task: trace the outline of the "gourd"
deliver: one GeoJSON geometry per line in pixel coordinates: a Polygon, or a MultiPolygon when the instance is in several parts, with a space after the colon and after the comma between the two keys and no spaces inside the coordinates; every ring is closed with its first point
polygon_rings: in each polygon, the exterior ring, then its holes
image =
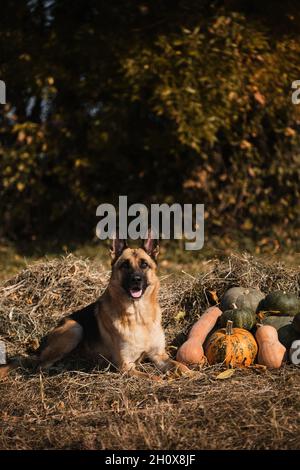
{"type": "Polygon", "coordinates": [[[296,315],[293,320],[293,326],[296,331],[300,334],[300,313],[296,315]]]}
{"type": "Polygon", "coordinates": [[[257,352],[257,344],[252,334],[247,330],[239,328],[233,328],[233,322],[228,319],[226,327],[218,330],[211,335],[205,345],[205,353],[209,364],[223,363],[224,364],[231,367],[242,366],[249,366],[254,362],[257,352]]]}
{"type": "Polygon", "coordinates": [[[219,323],[221,328],[226,326],[228,320],[231,320],[233,323],[233,327],[238,328],[243,328],[247,330],[251,330],[256,323],[256,314],[251,310],[247,308],[242,308],[244,307],[237,308],[235,304],[234,305],[235,308],[225,311],[220,318],[219,323]]]}
{"type": "Polygon", "coordinates": [[[206,360],[204,354],[203,346],[197,337],[192,337],[183,343],[177,352],[176,359],[177,361],[182,363],[188,365],[196,364],[201,365],[205,364],[206,360]]]}
{"type": "Polygon", "coordinates": [[[176,357],[177,361],[187,364],[198,364],[202,365],[206,362],[206,358],[204,357],[203,344],[206,338],[209,333],[213,328],[222,312],[219,308],[214,306],[209,308],[203,313],[198,321],[194,324],[189,333],[187,341],[178,349],[176,357]]]}
{"type": "Polygon", "coordinates": [[[220,307],[223,312],[230,309],[234,308],[234,303],[237,308],[245,308],[255,312],[259,303],[265,296],[259,289],[239,287],[234,287],[227,290],[221,301],[220,307]]]}
{"type": "Polygon", "coordinates": [[[278,335],[276,330],[273,326],[269,325],[263,325],[257,324],[256,339],[259,347],[258,352],[258,363],[266,366],[270,368],[280,368],[285,357],[286,353],[286,348],[279,342],[278,335]]]}
{"type": "Polygon", "coordinates": [[[281,344],[285,346],[287,350],[288,349],[292,346],[291,345],[295,340],[300,339],[300,333],[297,332],[294,328],[292,324],[288,324],[278,329],[277,334],[278,332],[278,338],[281,344]]]}
{"type": "Polygon", "coordinates": [[[292,293],[279,291],[275,291],[268,294],[259,304],[257,308],[257,313],[262,312],[267,315],[290,316],[294,316],[300,313],[300,300],[297,295],[292,293]]]}
{"type": "Polygon", "coordinates": [[[202,345],[206,338],[215,325],[218,319],[222,315],[222,311],[218,307],[214,306],[208,308],[200,317],[198,321],[194,324],[189,333],[188,338],[197,337],[202,345]]]}
{"type": "Polygon", "coordinates": [[[270,325],[274,327],[277,330],[281,329],[281,328],[291,324],[293,320],[294,317],[290,316],[279,316],[273,315],[271,316],[259,315],[260,321],[261,324],[266,325],[270,325]]]}
{"type": "Polygon", "coordinates": [[[290,347],[292,342],[300,336],[300,332],[299,335],[294,328],[293,321],[296,317],[288,316],[266,316],[263,314],[259,314],[260,322],[263,325],[271,325],[277,330],[280,343],[284,345],[288,350],[290,347]]]}

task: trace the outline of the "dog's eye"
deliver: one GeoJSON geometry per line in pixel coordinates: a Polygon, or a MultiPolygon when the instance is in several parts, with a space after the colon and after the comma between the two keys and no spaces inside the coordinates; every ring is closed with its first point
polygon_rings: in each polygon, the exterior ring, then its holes
{"type": "Polygon", "coordinates": [[[130,265],[128,260],[125,261],[119,266],[124,269],[129,269],[130,265]]]}
{"type": "Polygon", "coordinates": [[[149,267],[149,265],[146,261],[142,260],[141,259],[140,266],[142,269],[145,269],[149,267]]]}

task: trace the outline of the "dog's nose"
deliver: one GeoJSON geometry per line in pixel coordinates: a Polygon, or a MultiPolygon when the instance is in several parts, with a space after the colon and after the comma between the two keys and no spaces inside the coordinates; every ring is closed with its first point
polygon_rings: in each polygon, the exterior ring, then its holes
{"type": "Polygon", "coordinates": [[[133,274],[132,279],[132,281],[136,282],[140,282],[142,279],[141,275],[139,274],[133,274]]]}

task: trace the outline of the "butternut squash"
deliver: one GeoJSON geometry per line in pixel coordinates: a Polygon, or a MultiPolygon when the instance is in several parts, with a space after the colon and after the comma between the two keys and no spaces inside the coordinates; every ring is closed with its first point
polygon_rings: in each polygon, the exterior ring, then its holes
{"type": "Polygon", "coordinates": [[[258,364],[264,365],[270,368],[280,368],[284,359],[286,355],[286,348],[279,342],[277,330],[273,326],[269,325],[263,325],[257,324],[256,339],[259,347],[258,354],[258,364]]]}
{"type": "Polygon", "coordinates": [[[210,332],[216,324],[216,323],[222,312],[218,307],[214,306],[208,308],[201,316],[199,320],[194,324],[189,333],[188,338],[197,337],[202,345],[210,332]]]}
{"type": "Polygon", "coordinates": [[[214,306],[209,308],[203,313],[198,321],[194,324],[189,333],[187,341],[181,345],[177,352],[176,360],[185,364],[196,364],[203,365],[206,361],[204,354],[203,348],[203,344],[206,338],[209,333],[213,328],[222,312],[218,307],[214,306]]]}
{"type": "Polygon", "coordinates": [[[206,360],[204,353],[203,347],[201,343],[197,337],[192,337],[183,343],[181,347],[177,351],[176,359],[177,361],[187,365],[201,365],[205,364],[206,360]]]}

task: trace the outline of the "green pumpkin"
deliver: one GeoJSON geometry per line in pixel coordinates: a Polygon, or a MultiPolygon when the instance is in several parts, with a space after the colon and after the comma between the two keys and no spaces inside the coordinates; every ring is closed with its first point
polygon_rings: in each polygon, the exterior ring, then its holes
{"type": "Polygon", "coordinates": [[[236,307],[250,310],[256,312],[259,303],[265,296],[259,289],[239,287],[235,287],[228,289],[224,295],[220,304],[220,307],[223,312],[232,309],[236,307]]]}
{"type": "Polygon", "coordinates": [[[278,338],[281,344],[283,344],[288,350],[290,347],[294,340],[300,339],[300,333],[299,333],[294,329],[292,324],[288,324],[285,326],[281,327],[278,331],[278,338]]]}
{"type": "Polygon", "coordinates": [[[280,291],[276,291],[268,294],[258,305],[257,312],[263,312],[267,315],[290,316],[294,316],[300,312],[300,300],[296,294],[292,293],[284,292],[280,291]]]}
{"type": "Polygon", "coordinates": [[[234,328],[242,328],[247,330],[251,330],[256,323],[256,315],[252,310],[244,308],[232,308],[234,309],[226,310],[219,318],[220,329],[226,326],[228,320],[232,320],[234,328]]]}
{"type": "Polygon", "coordinates": [[[293,319],[293,326],[296,331],[300,334],[300,313],[296,315],[293,319]]]}
{"type": "Polygon", "coordinates": [[[294,317],[290,316],[267,316],[259,321],[264,325],[270,325],[272,326],[278,330],[281,328],[287,326],[285,325],[290,325],[293,321],[294,317]]]}

